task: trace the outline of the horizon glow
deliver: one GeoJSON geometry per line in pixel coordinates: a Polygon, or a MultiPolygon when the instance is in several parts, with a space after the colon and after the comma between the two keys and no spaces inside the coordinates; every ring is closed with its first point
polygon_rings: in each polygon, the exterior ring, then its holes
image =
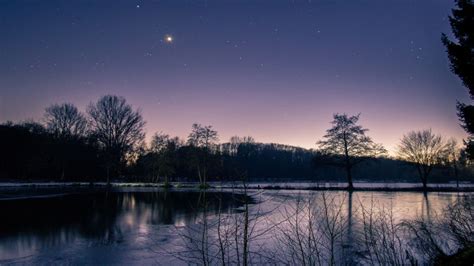
{"type": "Polygon", "coordinates": [[[313,149],[329,127],[334,113],[361,114],[360,124],[369,129],[368,135],[377,143],[381,143],[393,154],[401,137],[410,131],[430,128],[437,134],[462,140],[466,135],[456,116],[456,101],[467,102],[469,97],[460,80],[450,72],[446,52],[440,40],[441,32],[451,34],[448,19],[453,1],[430,0],[344,1],[230,0],[184,1],[67,1],[0,1],[0,123],[8,121],[41,120],[46,107],[54,103],[71,102],[84,111],[89,103],[106,94],[116,94],[124,97],[136,108],[140,108],[146,121],[147,141],[157,131],[186,138],[195,122],[212,126],[219,132],[220,142],[226,142],[232,135],[251,136],[259,142],[272,142],[313,149]]]}

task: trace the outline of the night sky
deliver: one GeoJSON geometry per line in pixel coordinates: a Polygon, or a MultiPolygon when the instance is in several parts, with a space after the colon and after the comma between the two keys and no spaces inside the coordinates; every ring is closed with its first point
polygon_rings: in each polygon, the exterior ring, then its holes
{"type": "Polygon", "coordinates": [[[231,135],[251,135],[259,142],[274,142],[312,148],[328,127],[334,112],[361,113],[361,123],[370,129],[369,135],[392,151],[403,134],[411,130],[429,128],[448,137],[465,138],[456,115],[456,100],[465,101],[469,98],[459,79],[449,71],[447,55],[440,40],[441,32],[451,33],[447,17],[454,4],[449,0],[239,0],[99,1],[36,1],[0,0],[0,122],[42,118],[45,107],[53,103],[72,102],[82,110],[91,102],[106,94],[122,95],[135,107],[141,108],[149,138],[156,130],[186,138],[194,122],[213,125],[219,132],[221,141],[227,141],[231,135]]]}

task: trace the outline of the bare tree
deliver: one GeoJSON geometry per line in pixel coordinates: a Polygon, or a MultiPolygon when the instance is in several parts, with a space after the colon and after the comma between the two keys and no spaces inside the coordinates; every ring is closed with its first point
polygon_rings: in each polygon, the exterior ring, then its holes
{"type": "Polygon", "coordinates": [[[59,171],[61,180],[65,178],[68,167],[74,160],[74,155],[71,151],[71,144],[82,140],[81,138],[86,135],[87,127],[87,121],[85,117],[73,104],[67,103],[61,104],[53,104],[45,109],[45,115],[46,129],[56,138],[54,148],[54,154],[53,159],[55,164],[59,171]]]}
{"type": "Polygon", "coordinates": [[[388,208],[382,205],[375,204],[373,197],[369,206],[360,202],[362,229],[360,235],[360,245],[358,245],[358,253],[362,255],[362,259],[370,265],[416,265],[417,262],[407,244],[403,239],[404,227],[395,220],[395,215],[392,203],[388,208]]]}
{"type": "Polygon", "coordinates": [[[229,139],[228,148],[229,154],[233,155],[237,154],[239,146],[242,141],[240,137],[238,136],[233,136],[229,139]]]}
{"type": "Polygon", "coordinates": [[[371,138],[366,135],[367,129],[357,124],[359,119],[360,115],[350,116],[346,114],[334,114],[332,123],[333,127],[327,130],[326,134],[324,137],[326,140],[316,142],[318,143],[320,150],[321,156],[328,158],[331,164],[345,168],[348,182],[348,189],[352,190],[353,188],[352,171],[354,166],[361,162],[369,157],[376,157],[385,154],[386,151],[382,145],[374,143],[371,138]]]}
{"type": "Polygon", "coordinates": [[[346,197],[331,193],[322,192],[317,194],[305,196],[298,195],[295,204],[287,204],[281,213],[282,221],[277,227],[280,231],[274,234],[277,241],[277,255],[284,265],[335,265],[344,264],[344,240],[343,236],[349,233],[349,217],[344,215],[343,210],[346,203],[346,197]]]}
{"type": "Polygon", "coordinates": [[[465,195],[460,197],[443,209],[441,213],[426,217],[422,216],[414,220],[408,221],[404,221],[400,224],[406,229],[414,248],[416,248],[416,254],[421,257],[427,264],[442,265],[455,265],[454,262],[462,262],[473,255],[465,255],[473,252],[471,251],[474,244],[474,218],[473,199],[470,195],[465,195]]]}
{"type": "Polygon", "coordinates": [[[452,168],[456,182],[456,185],[459,189],[459,173],[465,162],[465,160],[463,160],[463,154],[465,151],[459,146],[457,141],[453,138],[452,138],[450,139],[449,139],[446,145],[446,151],[445,162],[448,166],[452,168]]]}
{"type": "Polygon", "coordinates": [[[267,236],[272,234],[277,225],[263,218],[275,209],[263,212],[259,207],[254,207],[251,198],[258,197],[259,201],[262,202],[261,192],[249,192],[244,182],[242,189],[234,190],[233,203],[239,206],[239,211],[227,211],[222,210],[222,198],[212,198],[212,200],[217,200],[219,205],[217,213],[213,213],[208,210],[208,205],[211,199],[206,200],[206,190],[201,191],[199,204],[203,215],[198,219],[196,223],[182,228],[175,228],[176,235],[180,236],[180,242],[175,250],[165,252],[180,260],[192,265],[257,265],[261,264],[270,265],[274,265],[278,260],[272,257],[264,244],[267,236]]]}
{"type": "Polygon", "coordinates": [[[133,110],[132,106],[126,103],[125,98],[113,95],[106,95],[101,98],[95,103],[91,103],[88,108],[88,112],[91,122],[91,129],[93,134],[97,139],[104,151],[107,158],[107,183],[110,184],[110,171],[112,167],[118,167],[124,164],[128,155],[132,153],[137,149],[144,138],[144,127],[145,123],[140,112],[133,110]]]}
{"type": "Polygon", "coordinates": [[[398,148],[398,154],[401,159],[412,163],[416,166],[419,176],[425,190],[427,189],[428,178],[434,166],[441,163],[442,159],[449,153],[448,146],[441,136],[432,133],[431,129],[427,130],[419,131],[412,131],[405,135],[404,135],[398,148]]]}
{"type": "Polygon", "coordinates": [[[241,146],[242,145],[251,144],[255,144],[255,140],[253,137],[249,136],[242,137],[236,136],[232,136],[227,143],[224,143],[220,145],[220,151],[221,151],[228,154],[233,156],[237,155],[241,146]]]}
{"type": "Polygon", "coordinates": [[[211,125],[205,126],[196,123],[192,125],[192,131],[188,137],[188,144],[195,148],[193,156],[193,163],[196,167],[200,183],[200,186],[205,188],[207,185],[206,181],[207,179],[207,173],[209,161],[209,154],[215,147],[218,140],[218,135],[217,131],[213,130],[211,125]]]}
{"type": "Polygon", "coordinates": [[[202,126],[201,124],[194,123],[192,126],[192,131],[188,137],[188,143],[191,145],[204,148],[209,149],[219,140],[217,131],[213,130],[212,126],[210,125],[206,126],[202,126]]]}
{"type": "Polygon", "coordinates": [[[153,172],[153,179],[157,181],[161,175],[164,177],[164,183],[165,187],[169,187],[169,181],[168,177],[175,173],[176,154],[176,150],[181,146],[181,140],[177,137],[171,138],[169,135],[161,133],[156,133],[152,138],[151,145],[150,149],[153,155],[153,159],[151,163],[151,167],[153,172]]]}
{"type": "Polygon", "coordinates": [[[157,182],[159,179],[161,167],[162,160],[161,155],[165,152],[167,147],[170,140],[170,136],[168,134],[164,134],[160,132],[161,133],[155,133],[153,136],[151,141],[149,150],[152,158],[150,162],[148,164],[151,169],[151,173],[152,179],[153,182],[157,182]]]}
{"type": "Polygon", "coordinates": [[[86,133],[87,127],[87,121],[83,114],[72,104],[68,103],[62,104],[54,104],[45,109],[45,117],[47,129],[58,137],[61,138],[65,138],[82,136],[86,133]]]}

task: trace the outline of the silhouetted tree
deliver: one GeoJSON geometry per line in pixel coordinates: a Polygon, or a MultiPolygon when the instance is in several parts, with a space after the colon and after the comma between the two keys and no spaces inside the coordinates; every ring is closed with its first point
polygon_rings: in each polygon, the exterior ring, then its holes
{"type": "Polygon", "coordinates": [[[68,165],[74,163],[74,157],[77,155],[73,153],[74,147],[76,145],[85,137],[87,129],[87,121],[84,115],[78,111],[78,109],[73,104],[65,103],[60,105],[55,104],[45,109],[45,118],[47,130],[57,139],[51,143],[50,148],[54,151],[52,159],[56,165],[59,171],[61,180],[65,178],[68,165]]]}
{"type": "Polygon", "coordinates": [[[52,180],[58,177],[63,178],[86,180],[100,176],[102,174],[98,165],[102,164],[97,156],[98,150],[96,146],[86,138],[60,138],[46,129],[43,125],[35,122],[28,122],[17,124],[9,123],[0,125],[0,178],[21,179],[52,180]]]}
{"type": "Polygon", "coordinates": [[[169,135],[161,133],[157,133],[153,136],[150,149],[153,154],[152,168],[154,173],[156,173],[156,180],[162,175],[165,179],[165,185],[169,184],[169,177],[175,173],[175,171],[177,160],[176,155],[178,150],[182,144],[182,141],[177,137],[171,138],[169,135]]]}
{"type": "Polygon", "coordinates": [[[404,135],[398,148],[398,154],[401,159],[412,163],[416,166],[419,176],[425,190],[427,189],[428,178],[434,166],[441,163],[449,154],[448,146],[441,136],[433,134],[431,130],[415,131],[409,132],[408,134],[404,135]]]}
{"type": "Polygon", "coordinates": [[[217,142],[219,140],[217,131],[213,130],[211,125],[206,126],[202,126],[201,124],[196,123],[192,125],[192,130],[189,136],[188,137],[188,144],[198,147],[202,147],[207,149],[211,149],[217,142]]]}
{"type": "Polygon", "coordinates": [[[343,167],[346,171],[348,185],[348,189],[353,190],[353,178],[352,173],[353,167],[369,157],[376,157],[386,153],[386,151],[381,144],[377,144],[372,141],[372,139],[365,134],[368,130],[357,124],[360,115],[350,116],[346,114],[334,114],[332,123],[333,127],[327,130],[326,135],[323,137],[327,140],[318,141],[320,156],[323,156],[328,159],[327,161],[336,166],[343,167]]]}
{"type": "Polygon", "coordinates": [[[207,175],[209,164],[210,154],[213,150],[218,140],[218,135],[217,131],[213,130],[211,125],[205,126],[196,123],[192,125],[192,130],[188,137],[188,144],[194,148],[193,151],[192,161],[196,168],[201,186],[206,186],[207,175]]]}
{"type": "MultiPolygon", "coordinates": [[[[452,41],[444,34],[442,34],[442,41],[447,49],[449,59],[451,63],[451,69],[462,81],[464,85],[468,90],[472,98],[474,98],[474,2],[471,0],[455,0],[457,8],[452,10],[452,14],[449,18],[451,27],[456,40],[452,41]]],[[[467,152],[472,160],[474,157],[474,106],[458,102],[458,115],[466,132],[470,134],[467,144],[467,152]]]]}
{"type": "Polygon", "coordinates": [[[155,133],[152,138],[150,145],[150,151],[149,156],[150,154],[151,159],[148,163],[148,168],[150,168],[153,182],[154,181],[158,181],[160,175],[159,171],[161,167],[160,166],[160,156],[166,148],[168,140],[169,140],[169,135],[161,133],[155,133]]]}
{"type": "Polygon", "coordinates": [[[242,137],[236,136],[232,136],[229,140],[229,142],[222,145],[221,145],[225,152],[229,154],[233,155],[237,154],[241,145],[250,144],[255,144],[255,141],[253,137],[249,136],[242,137]]]}
{"type": "Polygon", "coordinates": [[[445,160],[445,164],[453,170],[454,176],[457,186],[458,188],[459,186],[459,173],[461,169],[465,164],[466,162],[463,156],[465,154],[464,150],[459,147],[458,142],[454,139],[450,139],[446,144],[446,154],[444,160],[445,160]]]}
{"type": "Polygon", "coordinates": [[[159,132],[161,133],[155,133],[152,138],[150,146],[150,150],[155,153],[159,153],[167,148],[167,144],[170,140],[170,136],[167,134],[166,134],[159,132]]]}
{"type": "Polygon", "coordinates": [[[49,167],[48,162],[50,159],[50,154],[47,153],[50,139],[45,128],[39,123],[29,121],[24,123],[18,124],[8,123],[0,127],[0,162],[2,175],[12,178],[27,179],[34,177],[39,178],[43,177],[45,172],[49,172],[51,168],[49,167]]]}
{"type": "Polygon", "coordinates": [[[41,124],[37,122],[28,120],[30,121],[28,121],[24,122],[17,125],[11,124],[11,126],[24,129],[25,130],[32,134],[39,135],[43,135],[47,134],[47,129],[41,124]]]}
{"type": "Polygon", "coordinates": [[[72,104],[68,103],[65,103],[60,105],[56,104],[52,105],[45,110],[45,115],[46,125],[48,130],[55,135],[60,138],[81,137],[85,135],[87,128],[87,121],[83,114],[72,104]]]}
{"type": "Polygon", "coordinates": [[[232,136],[229,140],[229,142],[225,144],[227,145],[222,145],[222,147],[226,153],[227,152],[229,155],[233,155],[237,154],[239,146],[240,146],[241,142],[241,138],[238,136],[232,136]]]}
{"type": "Polygon", "coordinates": [[[106,157],[107,183],[110,183],[110,171],[114,168],[117,170],[126,163],[127,157],[137,149],[144,138],[144,127],[145,123],[140,112],[133,110],[132,106],[126,103],[125,98],[113,95],[107,95],[100,98],[96,103],[88,105],[88,113],[91,119],[91,131],[99,143],[103,150],[106,157]]]}

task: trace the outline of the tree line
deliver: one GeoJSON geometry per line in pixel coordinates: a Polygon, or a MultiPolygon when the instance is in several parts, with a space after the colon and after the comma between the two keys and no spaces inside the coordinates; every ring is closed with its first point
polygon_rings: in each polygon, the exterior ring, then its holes
{"type": "MultiPolygon", "coordinates": [[[[428,129],[409,132],[402,137],[395,158],[389,158],[383,146],[374,142],[367,134],[367,129],[358,124],[359,115],[335,114],[333,118],[333,127],[329,129],[323,139],[318,141],[318,149],[310,150],[286,145],[258,143],[251,137],[232,137],[229,142],[218,144],[218,133],[210,126],[194,124],[186,140],[160,133],[155,134],[148,148],[144,143],[144,120],[139,110],[134,110],[122,96],[106,95],[88,106],[84,115],[73,104],[67,103],[46,107],[44,124],[32,121],[20,123],[8,122],[0,125],[0,178],[26,180],[38,179],[59,180],[105,180],[110,183],[111,178],[125,177],[140,180],[167,182],[171,179],[198,180],[204,187],[208,180],[263,179],[292,179],[347,180],[349,190],[353,188],[353,179],[403,181],[412,180],[415,174],[426,189],[429,179],[444,181],[472,177],[469,165],[474,156],[474,106],[458,102],[458,115],[462,125],[469,135],[463,148],[452,139],[447,140],[428,129]],[[406,169],[407,163],[413,167],[406,169]]],[[[456,0],[456,5],[449,20],[455,38],[451,40],[446,34],[442,34],[442,41],[446,48],[453,72],[459,77],[474,99],[474,6],[471,0],[456,0]]]]}
{"type": "Polygon", "coordinates": [[[89,105],[85,113],[80,112],[72,103],[53,104],[46,108],[43,123],[31,121],[17,124],[10,122],[0,125],[0,140],[2,148],[0,170],[0,177],[5,179],[29,181],[34,180],[55,180],[104,181],[119,180],[149,182],[161,182],[168,186],[170,181],[196,181],[204,188],[209,181],[284,181],[299,180],[322,181],[347,181],[349,189],[353,189],[353,179],[368,181],[413,181],[416,175],[425,188],[431,175],[434,181],[467,180],[472,177],[466,153],[454,140],[447,140],[429,130],[410,132],[403,136],[395,158],[390,158],[382,145],[374,142],[367,134],[368,130],[359,124],[359,115],[335,114],[330,128],[322,140],[317,141],[318,149],[307,149],[281,144],[256,142],[254,138],[233,136],[228,142],[220,143],[218,132],[210,125],[193,124],[186,140],[159,132],[154,134],[149,144],[145,143],[144,120],[140,111],[126,102],[125,98],[107,94],[89,105]]]}

